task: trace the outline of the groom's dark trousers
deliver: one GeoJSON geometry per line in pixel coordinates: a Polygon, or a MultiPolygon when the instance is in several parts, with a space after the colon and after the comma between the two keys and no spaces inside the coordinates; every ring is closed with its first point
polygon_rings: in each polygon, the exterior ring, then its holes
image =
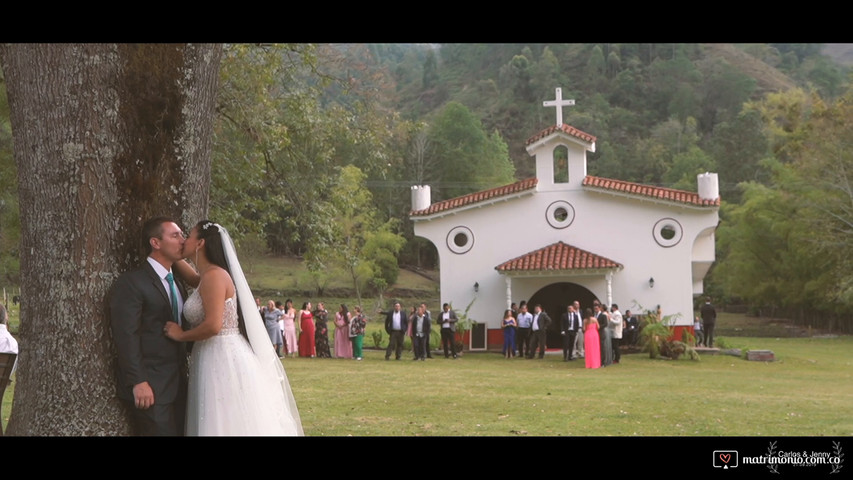
{"type": "MultiPolygon", "coordinates": [[[[187,348],[185,344],[168,339],[163,330],[165,323],[173,318],[170,300],[162,281],[149,263],[145,261],[139,268],[122,274],[113,284],[109,296],[109,318],[117,354],[117,396],[128,404],[133,417],[134,434],[147,436],[160,435],[176,436],[184,434],[187,388],[187,348]],[[147,381],[154,393],[154,405],[147,409],[137,409],[134,404],[133,386],[147,381]]],[[[186,298],[185,290],[179,285],[182,298],[186,298]]]]}

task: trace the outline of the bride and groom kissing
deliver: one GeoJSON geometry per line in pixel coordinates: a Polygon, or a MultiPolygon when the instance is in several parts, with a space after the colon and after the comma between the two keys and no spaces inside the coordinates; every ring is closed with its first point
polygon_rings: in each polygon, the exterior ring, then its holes
{"type": "Polygon", "coordinates": [[[221,225],[205,220],[195,225],[187,237],[174,219],[158,216],[143,224],[141,238],[148,256],[139,267],[119,276],[109,293],[109,319],[117,353],[117,396],[128,404],[135,434],[147,436],[212,435],[303,435],[302,426],[286,374],[263,326],[228,232],[221,225]],[[189,296],[185,284],[195,289],[189,296]]]}

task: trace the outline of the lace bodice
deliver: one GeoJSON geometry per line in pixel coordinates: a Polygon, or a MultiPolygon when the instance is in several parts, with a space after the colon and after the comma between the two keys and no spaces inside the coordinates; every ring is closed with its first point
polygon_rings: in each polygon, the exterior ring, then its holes
{"type": "MultiPolygon", "coordinates": [[[[191,327],[194,328],[200,324],[204,319],[205,315],[204,313],[203,302],[198,289],[196,289],[185,302],[183,311],[184,316],[191,327]]],[[[236,294],[236,292],[233,297],[226,300],[223,315],[223,325],[218,335],[230,335],[239,334],[236,294]]]]}

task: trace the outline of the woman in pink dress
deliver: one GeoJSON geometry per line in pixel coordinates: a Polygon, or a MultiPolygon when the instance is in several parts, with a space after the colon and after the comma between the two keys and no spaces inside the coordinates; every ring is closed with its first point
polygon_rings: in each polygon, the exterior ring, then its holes
{"type": "Polygon", "coordinates": [[[298,342],[295,323],[295,318],[296,312],[293,306],[292,300],[288,299],[285,303],[283,310],[284,338],[286,353],[293,357],[297,356],[298,350],[298,342]]]}
{"type": "Polygon", "coordinates": [[[598,321],[594,318],[591,310],[588,307],[584,312],[584,345],[586,346],[585,357],[585,366],[590,369],[601,368],[600,342],[598,330],[599,326],[598,321]]]}
{"type": "Polygon", "coordinates": [[[315,341],[315,326],[311,309],[312,307],[310,302],[305,302],[299,313],[301,334],[300,332],[298,347],[300,357],[310,357],[312,358],[316,356],[315,341]]]}
{"type": "Polygon", "coordinates": [[[337,358],[353,359],[353,352],[352,343],[349,337],[350,323],[351,316],[345,304],[341,304],[339,310],[335,315],[334,351],[337,358]]]}

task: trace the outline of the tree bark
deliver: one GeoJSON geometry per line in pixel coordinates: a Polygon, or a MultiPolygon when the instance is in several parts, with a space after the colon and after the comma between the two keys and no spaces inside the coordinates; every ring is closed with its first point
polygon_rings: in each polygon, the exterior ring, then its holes
{"type": "Polygon", "coordinates": [[[127,413],[115,394],[115,352],[106,309],[108,291],[116,276],[144,261],[139,239],[141,224],[149,217],[168,214],[188,226],[203,218],[208,210],[212,126],[221,54],[221,45],[15,44],[0,46],[0,61],[5,75],[18,177],[21,223],[21,298],[20,352],[13,407],[8,427],[9,435],[122,435],[130,432],[127,413]]]}

